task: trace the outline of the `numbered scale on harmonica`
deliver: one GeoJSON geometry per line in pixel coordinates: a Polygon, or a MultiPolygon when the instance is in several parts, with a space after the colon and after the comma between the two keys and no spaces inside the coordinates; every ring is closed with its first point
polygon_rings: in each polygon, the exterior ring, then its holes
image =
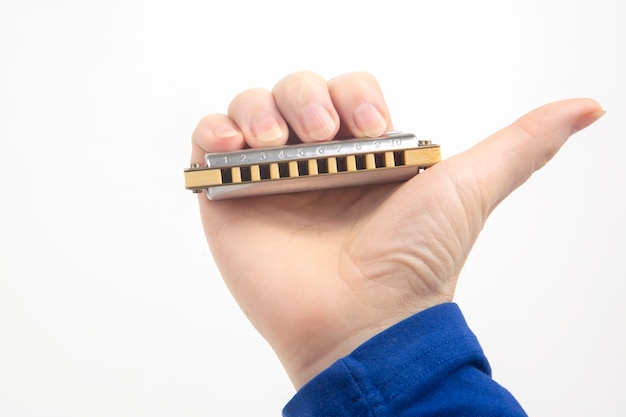
{"type": "Polygon", "coordinates": [[[273,194],[278,194],[406,180],[441,160],[440,147],[408,133],[391,132],[381,138],[336,140],[323,143],[292,145],[272,148],[249,149],[224,153],[206,153],[204,165],[196,162],[185,172],[186,188],[195,192],[205,190],[208,198],[214,200],[273,194]]]}

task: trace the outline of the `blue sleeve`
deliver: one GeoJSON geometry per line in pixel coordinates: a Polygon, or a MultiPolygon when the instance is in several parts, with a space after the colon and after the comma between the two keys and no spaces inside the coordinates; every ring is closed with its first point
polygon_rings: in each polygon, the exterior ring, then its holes
{"type": "Polygon", "coordinates": [[[491,417],[526,416],[525,412],[511,394],[492,379],[490,367],[476,338],[468,327],[461,312],[455,303],[446,303],[421,312],[380,333],[359,347],[348,356],[336,362],[301,388],[283,410],[283,417],[369,417],[472,416],[491,417]]]}

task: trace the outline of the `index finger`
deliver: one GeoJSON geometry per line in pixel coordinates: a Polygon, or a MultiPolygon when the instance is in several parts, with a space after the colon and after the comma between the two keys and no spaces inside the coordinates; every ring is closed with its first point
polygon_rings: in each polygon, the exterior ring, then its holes
{"type": "Polygon", "coordinates": [[[234,151],[243,148],[245,143],[243,135],[236,123],[228,116],[222,114],[210,114],[201,119],[194,131],[192,135],[192,144],[191,163],[203,162],[205,154],[211,152],[225,152],[234,151]]]}

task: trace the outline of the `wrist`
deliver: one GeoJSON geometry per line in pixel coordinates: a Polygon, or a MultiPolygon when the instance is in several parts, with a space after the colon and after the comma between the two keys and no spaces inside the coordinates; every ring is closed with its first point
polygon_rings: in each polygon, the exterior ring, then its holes
{"type": "Polygon", "coordinates": [[[316,345],[315,340],[322,340],[318,337],[312,337],[304,341],[304,345],[295,351],[300,354],[286,355],[278,355],[292,383],[297,390],[337,361],[349,355],[360,346],[377,335],[406,319],[422,311],[448,301],[445,300],[416,308],[382,316],[369,320],[367,324],[338,334],[335,343],[329,344],[327,338],[324,345],[316,345]]]}

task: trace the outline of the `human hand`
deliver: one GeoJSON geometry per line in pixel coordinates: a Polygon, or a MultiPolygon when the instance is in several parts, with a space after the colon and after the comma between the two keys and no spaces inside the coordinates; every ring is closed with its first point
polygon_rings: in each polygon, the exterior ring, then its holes
{"type": "MultiPolygon", "coordinates": [[[[434,166],[406,182],[233,200],[209,201],[203,193],[199,195],[200,212],[208,243],[226,284],[250,321],[271,345],[297,388],[377,333],[422,310],[452,300],[460,270],[488,216],[498,203],[552,158],[570,135],[596,121],[604,112],[594,100],[575,99],[552,103],[533,111],[473,147],[434,166]]],[[[349,74],[327,81],[315,74],[303,72],[290,75],[277,83],[272,92],[258,89],[244,91],[231,102],[227,115],[211,114],[199,123],[193,135],[192,162],[202,161],[205,152],[224,152],[249,147],[280,146],[288,140],[290,127],[303,142],[324,141],[343,136],[376,137],[392,129],[391,118],[375,77],[364,73],[349,74]]]]}

